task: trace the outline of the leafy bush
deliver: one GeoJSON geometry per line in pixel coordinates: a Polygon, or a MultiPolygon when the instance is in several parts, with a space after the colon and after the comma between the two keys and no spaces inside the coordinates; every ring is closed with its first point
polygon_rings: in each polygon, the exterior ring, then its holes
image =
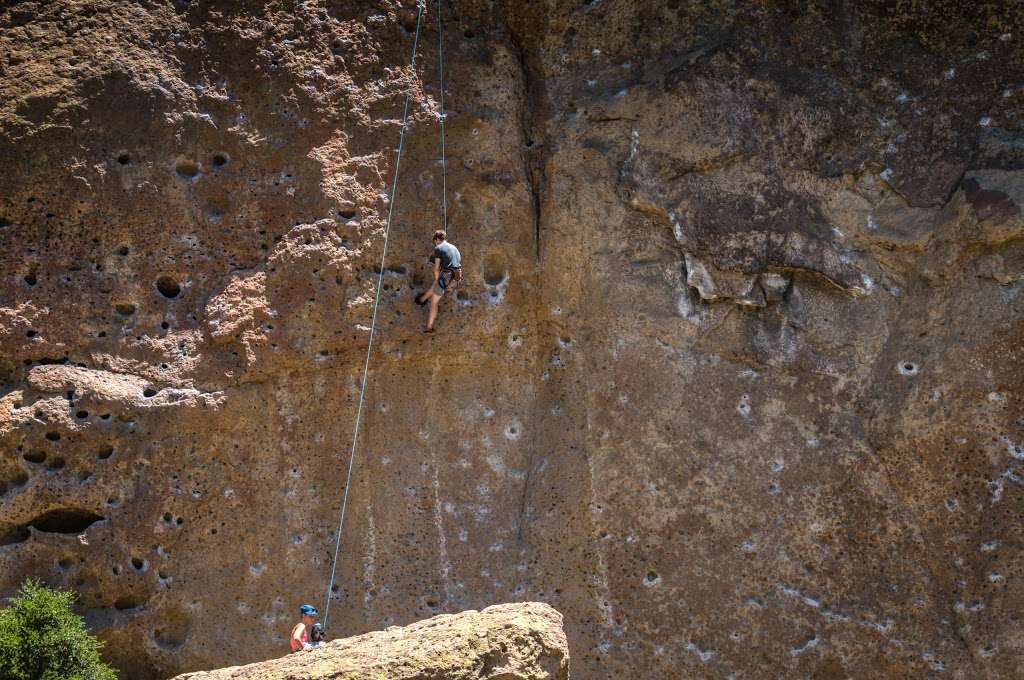
{"type": "Polygon", "coordinates": [[[28,580],[21,587],[8,608],[0,610],[0,680],[117,680],[116,672],[100,660],[99,652],[103,644],[88,632],[82,619],[71,610],[76,595],[71,592],[53,590],[34,580],[28,580]]]}

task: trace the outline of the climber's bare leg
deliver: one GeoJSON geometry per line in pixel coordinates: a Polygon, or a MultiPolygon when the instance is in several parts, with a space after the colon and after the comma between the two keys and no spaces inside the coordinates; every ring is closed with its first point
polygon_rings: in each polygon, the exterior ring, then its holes
{"type": "Polygon", "coordinates": [[[439,304],[441,300],[441,296],[437,295],[435,292],[431,291],[429,301],[429,312],[425,332],[433,332],[436,319],[438,314],[439,304]]]}

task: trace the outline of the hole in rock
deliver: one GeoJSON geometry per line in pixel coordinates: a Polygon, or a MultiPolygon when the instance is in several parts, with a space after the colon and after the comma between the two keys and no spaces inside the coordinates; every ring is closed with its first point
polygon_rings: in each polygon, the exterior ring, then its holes
{"type": "Polygon", "coordinates": [[[218,153],[213,155],[212,160],[213,165],[219,168],[224,166],[228,163],[229,159],[228,155],[224,153],[218,153]]]}
{"type": "Polygon", "coordinates": [[[127,153],[121,153],[117,158],[117,162],[121,165],[128,165],[131,161],[131,156],[127,153]]]}
{"type": "Polygon", "coordinates": [[[164,513],[163,518],[164,521],[168,523],[172,523],[173,517],[168,511],[168,513],[164,513]]]}
{"type": "Polygon", "coordinates": [[[29,537],[30,533],[27,528],[18,526],[8,527],[4,527],[0,524],[0,546],[12,545],[26,541],[29,537]]]}
{"type": "Polygon", "coordinates": [[[507,280],[508,274],[504,259],[500,254],[492,253],[486,256],[483,261],[483,273],[485,283],[491,286],[496,286],[502,284],[507,280]]]}
{"type": "Polygon", "coordinates": [[[184,156],[179,156],[175,164],[175,170],[179,177],[190,180],[196,177],[200,171],[200,167],[197,162],[184,156]]]}
{"type": "Polygon", "coordinates": [[[105,414],[100,415],[100,419],[106,421],[110,420],[111,416],[111,414],[107,413],[105,414]]]}
{"type": "Polygon", "coordinates": [[[181,290],[180,285],[172,278],[168,276],[162,276],[157,279],[156,284],[157,289],[163,297],[170,299],[176,298],[180,294],[181,290]]]}
{"type": "Polygon", "coordinates": [[[37,517],[28,524],[40,532],[67,534],[80,534],[84,532],[92,525],[105,519],[104,517],[83,509],[71,508],[63,508],[49,511],[37,517]]]}
{"type": "Polygon", "coordinates": [[[127,245],[123,245],[119,247],[117,252],[121,256],[127,256],[129,253],[129,248],[127,245]]]}
{"type": "Polygon", "coordinates": [[[66,463],[65,459],[60,457],[52,459],[49,465],[49,469],[54,471],[62,469],[65,467],[66,463]]]}
{"type": "Polygon", "coordinates": [[[188,615],[177,607],[164,612],[153,631],[153,638],[157,645],[166,650],[174,650],[182,646],[188,638],[191,625],[188,615]]]}
{"type": "Polygon", "coordinates": [[[349,209],[344,210],[340,210],[338,213],[339,217],[346,220],[351,220],[355,218],[357,214],[356,210],[349,209]]]}
{"type": "Polygon", "coordinates": [[[61,439],[60,433],[55,431],[50,431],[52,432],[47,432],[45,436],[47,440],[56,442],[61,439]]]}
{"type": "Polygon", "coordinates": [[[25,334],[27,338],[32,338],[38,335],[38,332],[35,330],[27,330],[25,334]]]}
{"type": "Polygon", "coordinates": [[[35,273],[31,273],[26,274],[23,278],[25,284],[30,287],[34,287],[37,283],[37,277],[35,273]]]}
{"type": "Polygon", "coordinates": [[[108,459],[112,456],[114,452],[114,448],[108,445],[100,448],[97,454],[97,458],[104,460],[108,459]]]}
{"type": "Polygon", "coordinates": [[[157,394],[157,390],[151,387],[146,387],[143,392],[143,396],[147,398],[151,398],[157,394]]]}
{"type": "Polygon", "coordinates": [[[70,557],[64,557],[58,560],[57,565],[60,569],[64,570],[68,569],[72,566],[73,562],[70,557]]]}
{"type": "Polygon", "coordinates": [[[76,412],[75,417],[78,419],[83,420],[89,417],[89,412],[84,410],[80,410],[76,412]]]}
{"type": "Polygon", "coordinates": [[[40,464],[44,462],[47,456],[46,451],[34,450],[25,453],[23,456],[24,460],[36,464],[40,464]]]}
{"type": "Polygon", "coordinates": [[[900,374],[906,376],[914,376],[918,374],[921,368],[915,363],[907,361],[900,361],[897,365],[897,369],[900,374]]]}
{"type": "Polygon", "coordinates": [[[122,611],[134,609],[141,607],[144,603],[144,601],[131,595],[126,595],[118,598],[114,603],[114,608],[119,611],[122,611]]]}
{"type": "Polygon", "coordinates": [[[136,310],[136,306],[134,304],[127,302],[119,302],[115,304],[115,311],[120,315],[124,317],[130,316],[134,314],[136,310]]]}
{"type": "Polygon", "coordinates": [[[133,568],[139,571],[145,571],[148,567],[148,563],[145,559],[137,557],[132,557],[131,561],[133,568]]]}

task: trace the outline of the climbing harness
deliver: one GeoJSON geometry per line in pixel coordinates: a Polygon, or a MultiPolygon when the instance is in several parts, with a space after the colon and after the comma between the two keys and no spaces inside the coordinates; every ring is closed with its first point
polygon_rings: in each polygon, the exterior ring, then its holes
{"type": "MultiPolygon", "coordinates": [[[[386,267],[385,262],[395,206],[402,154],[408,125],[410,103],[416,72],[416,59],[421,32],[423,15],[426,8],[426,0],[421,0],[417,4],[418,8],[415,34],[410,63],[409,83],[405,93],[402,123],[391,190],[377,285],[372,313],[370,331],[354,425],[344,491],[338,521],[338,528],[329,581],[327,586],[322,626],[327,630],[329,611],[342,539],[344,522],[348,501],[368,379],[368,374],[375,335],[376,323],[386,267]]],[[[446,167],[444,140],[445,114],[443,100],[444,87],[443,80],[443,29],[441,13],[441,0],[437,0],[439,41],[440,99],[440,113],[443,190],[442,201],[442,218],[447,228],[446,167]]]]}

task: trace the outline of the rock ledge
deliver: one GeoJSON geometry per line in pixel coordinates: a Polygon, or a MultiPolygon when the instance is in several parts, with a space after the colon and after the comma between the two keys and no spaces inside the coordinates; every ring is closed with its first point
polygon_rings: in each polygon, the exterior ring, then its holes
{"type": "Polygon", "coordinates": [[[424,678],[437,680],[569,680],[569,654],[561,614],[547,604],[532,602],[496,605],[480,611],[469,610],[455,615],[441,615],[409,625],[332,641],[320,649],[292,654],[269,661],[211,671],[184,674],[173,680],[287,680],[301,678],[305,680],[410,680],[424,678]]]}

